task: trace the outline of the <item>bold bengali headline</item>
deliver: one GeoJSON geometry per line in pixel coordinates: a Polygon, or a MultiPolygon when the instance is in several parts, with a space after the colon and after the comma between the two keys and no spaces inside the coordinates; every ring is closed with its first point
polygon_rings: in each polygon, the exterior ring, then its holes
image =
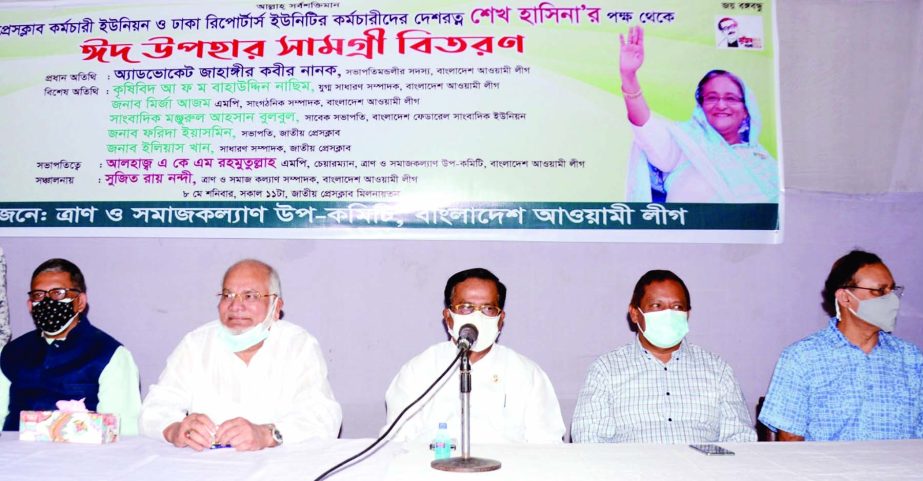
{"type": "MultiPolygon", "coordinates": [[[[405,25],[462,27],[467,25],[492,24],[506,25],[519,23],[530,26],[540,26],[546,24],[599,24],[603,21],[615,23],[629,23],[635,19],[641,23],[667,23],[675,20],[676,12],[647,10],[638,11],[626,10],[605,11],[600,7],[586,5],[560,6],[547,1],[536,5],[523,7],[495,6],[476,7],[468,11],[441,11],[412,13],[402,12],[384,12],[374,9],[368,11],[331,14],[318,13],[313,10],[300,11],[298,5],[291,6],[297,10],[290,12],[247,12],[231,15],[209,13],[201,17],[177,17],[166,19],[132,18],[127,16],[69,19],[57,22],[0,24],[0,36],[17,36],[21,37],[45,35],[101,34],[105,35],[123,32],[140,32],[160,30],[191,31],[264,29],[270,26],[275,28],[346,27],[405,25]]],[[[742,3],[738,6],[761,11],[762,3],[742,3]]],[[[301,10],[334,5],[333,4],[301,4],[301,10]]],[[[276,10],[272,5],[264,5],[261,9],[276,10]]]]}
{"type": "Polygon", "coordinates": [[[773,231],[778,229],[778,204],[684,204],[626,203],[558,203],[540,202],[467,204],[450,206],[410,208],[399,203],[327,202],[103,202],[80,202],[0,203],[0,227],[43,227],[66,228],[84,227],[261,228],[326,228],[339,227],[362,228],[438,228],[600,230],[723,230],[727,229],[773,231]]]}

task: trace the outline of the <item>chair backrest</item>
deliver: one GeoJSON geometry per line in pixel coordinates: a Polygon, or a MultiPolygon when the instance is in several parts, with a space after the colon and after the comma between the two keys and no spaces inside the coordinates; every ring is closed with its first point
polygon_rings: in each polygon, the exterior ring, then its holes
{"type": "Polygon", "coordinates": [[[756,406],[756,413],[757,419],[755,428],[757,433],[758,441],[777,441],[777,433],[773,431],[768,427],[758,420],[763,404],[765,400],[765,396],[761,396],[756,406]]]}

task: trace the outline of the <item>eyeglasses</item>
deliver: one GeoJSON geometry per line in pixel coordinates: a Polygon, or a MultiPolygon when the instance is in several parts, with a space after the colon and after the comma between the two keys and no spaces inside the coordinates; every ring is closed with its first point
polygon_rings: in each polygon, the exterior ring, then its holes
{"type": "Polygon", "coordinates": [[[478,311],[489,317],[494,317],[499,315],[502,309],[496,306],[488,304],[477,305],[466,303],[449,306],[454,313],[465,315],[472,314],[473,312],[478,311]]]}
{"type": "Polygon", "coordinates": [[[258,303],[263,297],[267,297],[278,296],[278,294],[272,293],[265,294],[255,291],[246,291],[239,293],[228,291],[224,291],[216,295],[218,296],[220,303],[226,303],[230,304],[235,298],[244,304],[251,305],[258,303]]]}
{"type": "Polygon", "coordinates": [[[904,290],[904,286],[898,286],[896,285],[891,287],[877,288],[871,288],[852,285],[848,285],[843,288],[852,289],[860,289],[869,291],[873,297],[880,297],[892,292],[898,297],[902,296],[904,290]]]}
{"type": "Polygon", "coordinates": [[[703,106],[712,106],[717,105],[719,101],[724,101],[725,105],[733,107],[739,106],[743,103],[743,99],[737,96],[725,96],[723,97],[718,95],[710,94],[703,97],[703,106]]]}
{"type": "Polygon", "coordinates": [[[33,290],[28,292],[29,299],[34,302],[41,302],[46,296],[53,300],[61,300],[68,297],[68,292],[74,292],[79,293],[83,292],[77,289],[59,287],[61,288],[54,288],[47,290],[33,290]]]}

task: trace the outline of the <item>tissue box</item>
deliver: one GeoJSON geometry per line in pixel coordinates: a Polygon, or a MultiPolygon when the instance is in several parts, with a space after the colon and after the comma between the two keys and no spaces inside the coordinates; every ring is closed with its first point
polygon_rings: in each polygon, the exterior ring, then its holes
{"type": "Polygon", "coordinates": [[[76,443],[99,444],[115,442],[118,438],[119,428],[119,417],[114,414],[104,414],[92,412],[70,412],[54,410],[55,411],[21,411],[20,418],[19,439],[29,441],[46,441],[76,443]]]}

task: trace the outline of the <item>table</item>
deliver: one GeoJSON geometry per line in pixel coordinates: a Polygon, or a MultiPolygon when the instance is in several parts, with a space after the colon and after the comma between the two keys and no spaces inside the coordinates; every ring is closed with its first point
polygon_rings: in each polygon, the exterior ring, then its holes
{"type": "MultiPolygon", "coordinates": [[[[18,432],[3,432],[0,436],[0,481],[107,481],[111,480],[150,481],[205,481],[212,480],[231,481],[236,480],[259,481],[312,480],[332,466],[365,448],[372,440],[319,440],[253,452],[237,452],[232,449],[219,449],[200,452],[176,448],[166,442],[142,437],[125,437],[112,444],[96,445],[18,441],[18,432]]],[[[336,474],[331,480],[340,481],[381,479],[395,455],[402,449],[396,444],[385,446],[363,462],[336,474]]]]}
{"type": "MultiPolygon", "coordinates": [[[[409,481],[420,480],[565,480],[642,480],[660,479],[683,480],[778,480],[795,479],[818,480],[892,480],[923,479],[923,440],[819,443],[724,443],[720,444],[736,452],[735,456],[705,456],[683,445],[624,444],[620,445],[569,444],[552,446],[532,445],[472,445],[472,455],[502,461],[501,469],[493,472],[470,474],[441,472],[428,467],[433,456],[426,446],[389,443],[361,462],[328,478],[332,481],[365,480],[409,481]]],[[[177,449],[161,441],[137,437],[124,438],[112,445],[89,445],[19,442],[18,433],[4,432],[0,438],[0,481],[47,481],[65,479],[69,481],[132,480],[203,481],[207,479],[260,481],[311,480],[330,467],[367,446],[372,440],[360,439],[309,442],[249,453],[240,453],[227,449],[197,453],[187,449],[177,449]]]]}
{"type": "MultiPolygon", "coordinates": [[[[719,443],[735,452],[735,456],[706,456],[684,445],[628,444],[570,444],[559,446],[496,445],[472,447],[471,455],[502,461],[498,471],[477,474],[478,480],[531,481],[554,480],[716,480],[773,480],[923,480],[923,440],[899,441],[784,443],[719,443]]],[[[388,479],[405,481],[422,480],[443,480],[468,481],[470,474],[446,473],[424,469],[433,455],[425,449],[412,449],[400,453],[390,462],[388,479]]]]}

